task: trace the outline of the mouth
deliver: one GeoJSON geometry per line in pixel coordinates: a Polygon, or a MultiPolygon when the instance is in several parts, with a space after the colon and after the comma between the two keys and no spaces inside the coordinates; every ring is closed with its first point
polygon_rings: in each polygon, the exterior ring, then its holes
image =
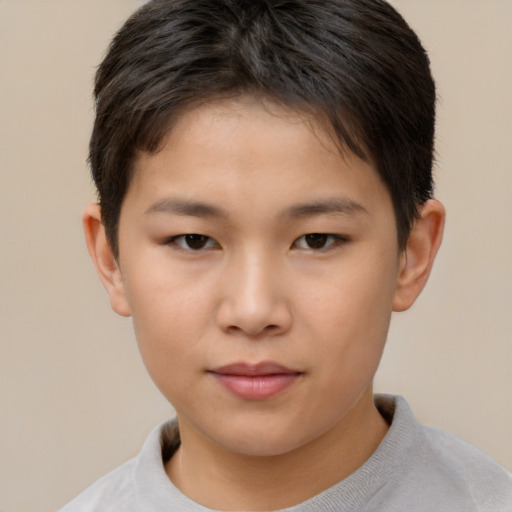
{"type": "Polygon", "coordinates": [[[246,400],[265,400],[281,393],[298,381],[304,373],[273,362],[264,362],[254,365],[243,363],[236,363],[216,368],[207,372],[228,391],[239,398],[246,400]]]}

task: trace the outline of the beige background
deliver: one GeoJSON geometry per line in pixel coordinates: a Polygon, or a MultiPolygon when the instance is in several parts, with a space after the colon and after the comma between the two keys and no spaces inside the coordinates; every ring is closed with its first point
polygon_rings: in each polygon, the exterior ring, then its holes
{"type": "MultiPolygon", "coordinates": [[[[91,87],[93,72],[113,32],[139,3],[133,0],[0,0],[0,512],[42,512],[54,510],[106,471],[136,454],[149,430],[172,411],[153,386],[140,363],[129,320],[114,316],[87,256],[80,228],[80,211],[94,196],[85,163],[92,114],[91,87]]],[[[395,317],[387,349],[377,380],[377,390],[405,394],[421,421],[452,431],[490,454],[512,470],[512,171],[512,2],[508,0],[395,0],[395,4],[418,31],[431,55],[440,93],[438,141],[438,197],[446,203],[448,214],[445,242],[429,286],[413,310],[395,317]]]]}

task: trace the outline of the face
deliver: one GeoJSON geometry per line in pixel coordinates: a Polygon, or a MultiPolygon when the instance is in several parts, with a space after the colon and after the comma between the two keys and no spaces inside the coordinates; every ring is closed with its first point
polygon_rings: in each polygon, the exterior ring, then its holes
{"type": "Polygon", "coordinates": [[[332,142],[311,119],[288,110],[247,98],[203,105],[185,114],[173,128],[160,152],[152,155],[142,154],[136,160],[134,178],[121,209],[119,233],[119,265],[123,298],[117,312],[132,315],[140,352],[153,380],[177,411],[183,438],[197,436],[222,448],[242,454],[275,455],[293,451],[337,429],[345,428],[353,412],[365,401],[371,401],[371,384],[385,343],[401,264],[392,203],[386,188],[371,165],[350,154],[341,155],[332,142]]]}

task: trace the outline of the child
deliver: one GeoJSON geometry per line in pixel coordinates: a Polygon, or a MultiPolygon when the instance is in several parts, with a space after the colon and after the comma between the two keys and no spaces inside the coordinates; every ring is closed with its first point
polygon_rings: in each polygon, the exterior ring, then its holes
{"type": "Polygon", "coordinates": [[[85,209],[83,220],[89,251],[116,312],[132,318],[142,357],[153,380],[178,413],[176,418],[155,429],[137,457],[101,479],[61,510],[126,512],[231,510],[346,511],[512,511],[512,479],[508,473],[485,455],[450,435],[418,424],[403,397],[373,396],[372,383],[385,343],[392,311],[408,310],[424,287],[441,241],[445,214],[442,205],[433,198],[432,169],[435,93],[427,56],[416,36],[393,8],[381,0],[152,0],[131,17],[117,35],[96,77],[97,114],[90,146],[90,160],[100,202],[85,209]]]}

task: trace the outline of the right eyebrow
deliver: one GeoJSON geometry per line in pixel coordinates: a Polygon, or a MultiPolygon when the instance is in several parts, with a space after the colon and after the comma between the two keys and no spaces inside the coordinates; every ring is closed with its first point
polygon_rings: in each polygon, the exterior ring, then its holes
{"type": "Polygon", "coordinates": [[[144,215],[150,214],[161,213],[176,215],[198,217],[202,218],[206,217],[227,218],[227,213],[216,206],[200,201],[192,201],[174,198],[166,198],[156,202],[144,211],[144,215]]]}

